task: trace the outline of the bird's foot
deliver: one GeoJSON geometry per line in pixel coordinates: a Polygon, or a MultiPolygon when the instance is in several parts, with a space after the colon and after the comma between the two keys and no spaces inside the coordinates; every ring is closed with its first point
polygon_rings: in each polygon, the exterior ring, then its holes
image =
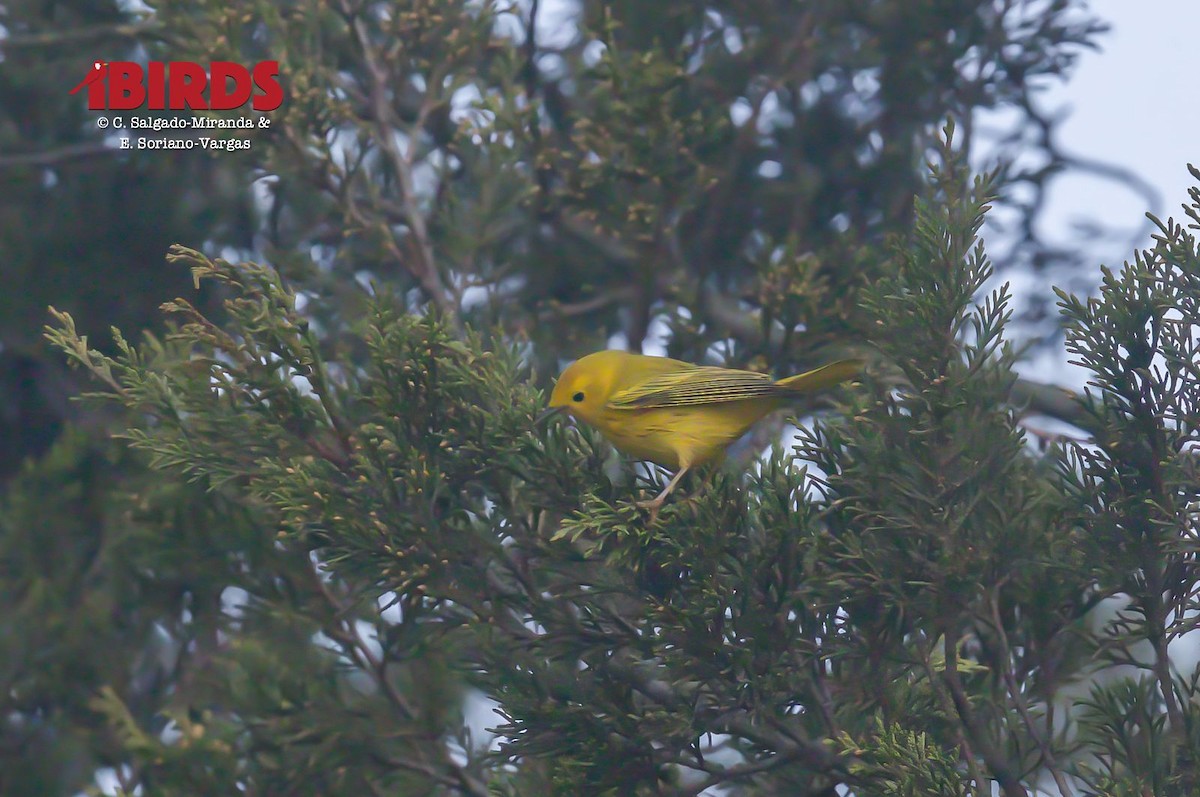
{"type": "Polygon", "coordinates": [[[652,524],[655,521],[659,512],[665,501],[665,495],[659,495],[653,499],[638,501],[634,504],[639,508],[649,510],[649,519],[652,524]]]}

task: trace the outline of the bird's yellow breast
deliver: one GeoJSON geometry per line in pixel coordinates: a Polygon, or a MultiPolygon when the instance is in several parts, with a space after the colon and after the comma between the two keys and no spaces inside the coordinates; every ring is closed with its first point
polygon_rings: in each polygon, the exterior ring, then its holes
{"type": "Polygon", "coordinates": [[[726,448],[742,436],[756,422],[781,404],[778,400],[766,398],[726,402],[708,405],[621,410],[605,408],[593,423],[617,449],[634,458],[652,461],[671,470],[701,465],[721,457],[726,448]]]}

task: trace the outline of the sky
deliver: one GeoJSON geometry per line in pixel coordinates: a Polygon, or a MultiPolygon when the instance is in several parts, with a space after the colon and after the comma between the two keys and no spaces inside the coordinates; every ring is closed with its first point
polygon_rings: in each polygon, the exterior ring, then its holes
{"type": "MultiPolygon", "coordinates": [[[[1094,292],[1100,280],[1100,264],[1117,267],[1132,256],[1135,247],[1149,247],[1151,227],[1144,215],[1148,210],[1163,218],[1183,218],[1180,208],[1195,182],[1186,168],[1190,162],[1200,168],[1200,105],[1194,99],[1200,88],[1200,48],[1194,38],[1200,27],[1200,0],[1090,0],[1087,9],[1111,27],[1096,38],[1098,49],[1082,51],[1068,81],[1049,83],[1037,99],[1042,109],[1062,118],[1056,141],[1065,152],[1079,159],[1120,167],[1142,178],[1155,197],[1133,190],[1118,181],[1089,174],[1067,172],[1053,181],[1038,228],[1048,240],[1084,251],[1086,266],[1071,273],[1053,270],[1040,274],[1006,270],[988,287],[997,287],[1002,279],[1010,281],[1018,308],[1026,297],[1048,298],[1052,284],[1076,293],[1094,292]]],[[[1054,345],[1031,349],[1017,370],[1025,377],[1081,389],[1087,372],[1070,365],[1060,340],[1054,345]]],[[[1052,323],[1027,328],[1016,322],[1008,330],[1010,337],[1023,344],[1054,331],[1052,323]]],[[[1002,233],[986,225],[982,236],[992,255],[1002,252],[1002,233]]],[[[1009,120],[1001,112],[992,119],[976,117],[981,129],[990,121],[1001,127],[1009,120]]],[[[986,152],[973,153],[973,163],[980,169],[987,167],[986,152]]]]}
{"type": "MultiPolygon", "coordinates": [[[[1052,193],[1045,224],[1065,226],[1076,220],[1092,218],[1108,225],[1136,228],[1145,210],[1176,215],[1194,181],[1186,170],[1189,162],[1200,168],[1200,66],[1200,3],[1195,0],[1092,0],[1088,8],[1111,25],[1111,30],[1099,38],[1100,51],[1084,51],[1069,81],[1046,92],[1046,106],[1070,111],[1061,128],[1060,142],[1072,153],[1128,167],[1158,189],[1165,206],[1148,209],[1140,196],[1110,181],[1084,177],[1063,177],[1052,193]]],[[[1118,263],[1127,252],[1114,252],[1112,258],[1118,263]]]]}

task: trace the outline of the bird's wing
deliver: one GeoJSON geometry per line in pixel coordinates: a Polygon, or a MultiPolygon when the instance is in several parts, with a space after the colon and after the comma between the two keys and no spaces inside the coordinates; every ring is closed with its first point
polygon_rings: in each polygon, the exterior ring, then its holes
{"type": "Polygon", "coordinates": [[[716,367],[698,367],[690,369],[655,375],[617,392],[609,398],[608,407],[615,409],[640,409],[644,408],[701,405],[778,395],[782,393],[769,376],[753,372],[733,370],[716,367]]]}

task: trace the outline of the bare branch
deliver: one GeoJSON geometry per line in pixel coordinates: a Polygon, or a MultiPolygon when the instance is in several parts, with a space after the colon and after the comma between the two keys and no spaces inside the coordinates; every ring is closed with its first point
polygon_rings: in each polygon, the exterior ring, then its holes
{"type": "Polygon", "coordinates": [[[956,712],[973,747],[978,750],[980,756],[994,775],[1005,797],[1029,797],[1016,772],[1016,767],[1001,752],[975,714],[961,680],[957,665],[959,636],[955,630],[949,629],[944,636],[945,664],[941,679],[948,689],[956,712]]]}
{"type": "Polygon", "coordinates": [[[413,170],[419,139],[434,105],[428,92],[424,97],[414,123],[409,127],[407,152],[401,152],[396,136],[400,125],[389,99],[389,75],[371,41],[365,21],[343,2],[342,10],[353,29],[370,78],[370,106],[375,126],[374,137],[400,183],[407,224],[415,242],[416,258],[404,257],[389,230],[389,249],[418,281],[427,296],[453,325],[460,337],[463,333],[457,306],[452,300],[438,269],[425,215],[418,205],[413,170]]]}
{"type": "MultiPolygon", "coordinates": [[[[359,635],[349,611],[341,602],[318,570],[315,562],[308,568],[311,580],[332,611],[333,621],[325,626],[325,632],[340,645],[347,656],[369,675],[391,704],[408,720],[415,718],[418,712],[387,675],[387,660],[376,655],[369,644],[359,635]]],[[[452,786],[473,797],[488,797],[488,788],[455,762],[446,748],[438,743],[441,760],[440,765],[451,774],[442,774],[433,765],[396,759],[392,762],[398,767],[425,774],[440,783],[452,786]]]]}
{"type": "Polygon", "coordinates": [[[92,26],[67,30],[12,34],[0,40],[0,49],[6,50],[86,43],[112,38],[136,38],[162,27],[158,19],[152,17],[136,22],[92,26]]]}
{"type": "Polygon", "coordinates": [[[100,157],[109,157],[119,154],[121,150],[101,142],[91,142],[93,143],[69,145],[50,150],[9,155],[0,155],[0,169],[27,167],[49,167],[76,160],[100,157]]]}
{"type": "Polygon", "coordinates": [[[1000,657],[999,666],[1007,689],[1030,735],[1038,746],[1044,761],[1056,783],[1062,797],[1073,797],[1074,793],[1067,782],[1048,741],[1034,722],[1031,716],[1023,694],[1012,670],[1012,652],[1000,613],[998,601],[994,590],[989,596],[992,623],[1000,644],[1000,657]]]}

